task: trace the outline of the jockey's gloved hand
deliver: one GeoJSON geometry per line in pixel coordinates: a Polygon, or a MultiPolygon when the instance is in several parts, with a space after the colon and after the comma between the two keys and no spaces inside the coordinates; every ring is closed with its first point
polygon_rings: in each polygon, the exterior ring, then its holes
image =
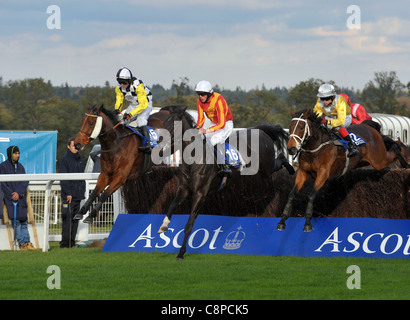
{"type": "Polygon", "coordinates": [[[114,113],[117,115],[122,113],[118,110],[120,109],[114,109],[114,113]]]}
{"type": "Polygon", "coordinates": [[[321,121],[321,125],[322,124],[326,125],[328,121],[327,120],[325,117],[322,117],[321,121]]]}
{"type": "Polygon", "coordinates": [[[124,114],[123,116],[123,120],[126,121],[131,119],[131,116],[128,114],[124,114]]]}

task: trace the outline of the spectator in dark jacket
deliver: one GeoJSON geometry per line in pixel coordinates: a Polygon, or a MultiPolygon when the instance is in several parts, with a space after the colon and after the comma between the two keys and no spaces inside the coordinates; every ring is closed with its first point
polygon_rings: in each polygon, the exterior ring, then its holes
{"type": "MultiPolygon", "coordinates": [[[[75,239],[78,227],[78,220],[73,220],[73,217],[79,212],[81,200],[85,198],[85,180],[66,180],[60,182],[61,188],[62,210],[62,240],[60,243],[60,248],[69,248],[75,246],[75,239]]],[[[84,167],[80,156],[74,145],[74,138],[70,138],[67,145],[67,153],[60,159],[59,166],[59,173],[84,173],[84,167]]]]}
{"type": "MultiPolygon", "coordinates": [[[[13,182],[2,182],[1,185],[2,191],[4,195],[4,200],[7,210],[9,219],[10,219],[14,225],[14,207],[13,203],[17,202],[16,211],[16,237],[21,251],[32,250],[36,250],[31,243],[27,223],[27,211],[26,190],[29,183],[26,181],[15,181],[13,182]]],[[[26,174],[23,164],[19,163],[20,153],[18,146],[10,146],[7,150],[7,160],[0,164],[0,174],[26,174]]]]}

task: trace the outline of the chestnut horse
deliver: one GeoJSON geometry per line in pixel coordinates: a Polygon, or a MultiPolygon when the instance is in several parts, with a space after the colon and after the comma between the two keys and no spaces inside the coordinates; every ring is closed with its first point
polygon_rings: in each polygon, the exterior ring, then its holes
{"type": "Polygon", "coordinates": [[[309,194],[309,199],[306,210],[306,220],[303,231],[309,233],[312,229],[311,220],[313,213],[313,203],[318,192],[328,179],[339,177],[349,170],[370,164],[374,168],[379,171],[388,167],[389,164],[398,159],[404,169],[408,167],[400,151],[395,145],[387,152],[382,135],[373,127],[366,124],[352,125],[347,129],[359,136],[367,143],[361,146],[358,146],[359,152],[355,157],[348,158],[343,147],[335,144],[332,137],[333,133],[325,126],[321,125],[321,118],[316,115],[312,110],[305,110],[295,112],[291,111],[292,119],[289,128],[290,138],[288,144],[288,150],[291,155],[296,155],[299,151],[299,168],[296,175],[294,188],[291,191],[281,219],[277,226],[278,231],[286,228],[285,222],[291,212],[292,202],[306,181],[313,178],[314,182],[313,190],[309,194]]]}
{"type": "MultiPolygon", "coordinates": [[[[119,123],[118,115],[113,112],[106,109],[101,105],[100,107],[94,106],[88,106],[88,112],[83,120],[81,129],[78,134],[75,140],[75,145],[77,149],[83,149],[94,139],[99,138],[101,146],[101,172],[98,178],[96,186],[78,213],[74,218],[78,220],[90,209],[91,211],[89,215],[83,222],[90,223],[97,214],[106,200],[119,188],[128,180],[138,179],[151,164],[150,156],[145,153],[138,150],[142,143],[141,138],[119,123]],[[99,199],[94,208],[91,208],[93,202],[99,195],[99,199]]],[[[155,129],[162,128],[170,113],[161,111],[149,116],[148,125],[155,129]]]]}

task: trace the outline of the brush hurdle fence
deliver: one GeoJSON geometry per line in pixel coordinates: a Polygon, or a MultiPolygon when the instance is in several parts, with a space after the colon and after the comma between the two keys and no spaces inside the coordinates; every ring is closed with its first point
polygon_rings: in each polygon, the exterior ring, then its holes
{"type": "MultiPolygon", "coordinates": [[[[58,174],[28,174],[0,175],[0,182],[13,181],[30,181],[28,189],[30,194],[31,204],[33,209],[35,224],[43,224],[42,248],[43,252],[48,251],[49,245],[49,241],[57,241],[61,240],[61,194],[60,181],[65,180],[85,180],[86,184],[86,199],[94,187],[100,173],[60,173],[58,174]]],[[[116,218],[120,212],[125,213],[126,210],[123,204],[120,190],[117,190],[104,204],[97,217],[91,225],[80,221],[76,240],[83,241],[106,238],[110,232],[116,218]]]]}

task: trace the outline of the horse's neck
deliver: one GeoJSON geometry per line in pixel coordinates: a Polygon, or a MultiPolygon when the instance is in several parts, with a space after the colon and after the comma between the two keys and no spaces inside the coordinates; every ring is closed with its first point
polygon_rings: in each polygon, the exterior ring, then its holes
{"type": "Polygon", "coordinates": [[[331,134],[329,130],[324,130],[319,127],[312,127],[312,134],[307,142],[305,146],[305,148],[309,149],[313,149],[318,147],[322,144],[330,140],[332,140],[331,134]]]}
{"type": "Polygon", "coordinates": [[[119,127],[121,126],[119,126],[114,129],[114,126],[107,116],[103,122],[103,126],[100,133],[99,138],[102,148],[106,149],[110,149],[119,142],[116,141],[118,136],[124,135],[123,131],[125,130],[119,127]]]}

